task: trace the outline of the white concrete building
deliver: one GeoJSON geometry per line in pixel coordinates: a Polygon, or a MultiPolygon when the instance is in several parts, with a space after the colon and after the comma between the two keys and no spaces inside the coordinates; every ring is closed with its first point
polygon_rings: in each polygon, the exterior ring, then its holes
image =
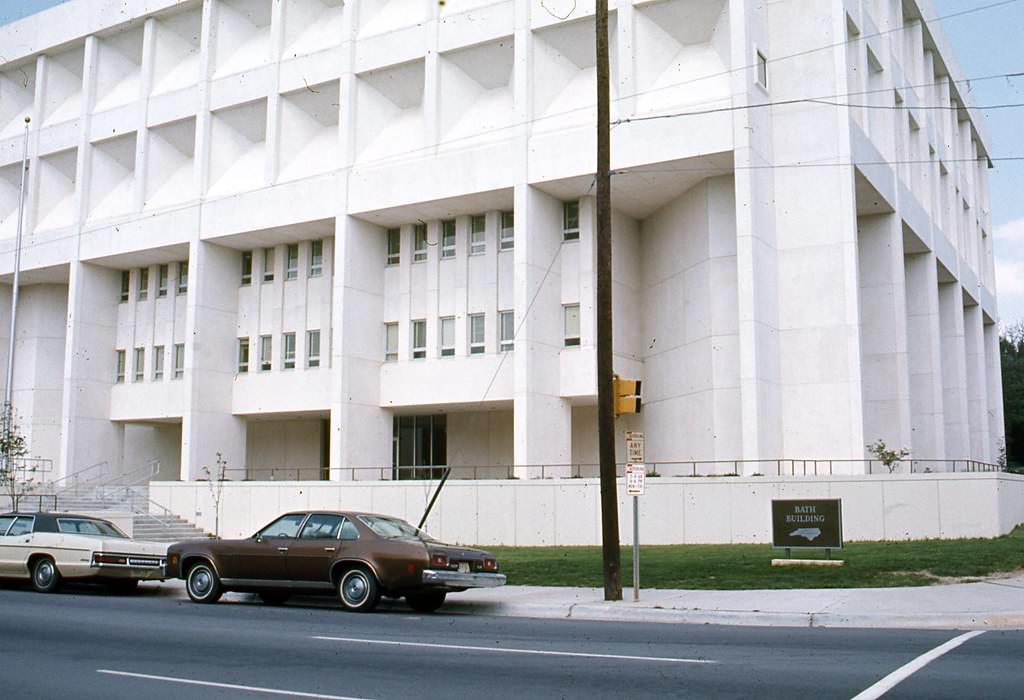
{"type": "MultiPolygon", "coordinates": [[[[593,2],[571,0],[75,0],[0,29],[0,329],[7,334],[24,115],[32,119],[13,402],[32,454],[54,460],[56,477],[105,462],[124,472],[158,459],[163,480],[195,479],[221,455],[233,478],[391,479],[393,466],[454,466],[460,476],[554,476],[596,463],[593,2]]],[[[619,419],[617,428],[644,430],[648,460],[662,471],[768,472],[781,460],[830,459],[835,472],[864,472],[865,444],[880,438],[922,460],[994,460],[1003,429],[987,172],[989,141],[942,29],[929,0],[612,0],[615,371],[643,381],[643,413],[619,419]]]]}

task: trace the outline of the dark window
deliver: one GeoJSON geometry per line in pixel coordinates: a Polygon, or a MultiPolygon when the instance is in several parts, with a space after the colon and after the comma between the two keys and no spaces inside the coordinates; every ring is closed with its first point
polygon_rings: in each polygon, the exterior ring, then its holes
{"type": "Polygon", "coordinates": [[[16,536],[28,534],[32,533],[34,518],[29,516],[18,516],[8,532],[6,536],[16,536]]]}
{"type": "Polygon", "coordinates": [[[443,467],[447,464],[446,415],[435,415],[433,416],[395,416],[393,423],[393,463],[396,479],[416,479],[439,478],[443,472],[443,467]]]}
{"type": "Polygon", "coordinates": [[[341,516],[326,514],[313,514],[308,519],[303,527],[300,535],[300,539],[337,539],[341,528],[343,519],[341,516]]]}
{"type": "Polygon", "coordinates": [[[281,517],[270,524],[260,531],[259,535],[264,538],[294,538],[298,535],[299,528],[305,518],[305,514],[290,514],[281,517]]]}

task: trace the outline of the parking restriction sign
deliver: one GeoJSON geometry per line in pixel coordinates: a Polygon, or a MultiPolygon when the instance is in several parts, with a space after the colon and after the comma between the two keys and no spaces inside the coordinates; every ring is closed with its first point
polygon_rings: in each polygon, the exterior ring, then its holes
{"type": "Polygon", "coordinates": [[[645,485],[646,465],[642,463],[626,463],[626,483],[627,495],[634,496],[640,496],[644,495],[645,485]]]}
{"type": "Polygon", "coordinates": [[[636,464],[645,462],[644,449],[644,433],[636,431],[625,431],[625,435],[627,451],[627,462],[636,464]]]}

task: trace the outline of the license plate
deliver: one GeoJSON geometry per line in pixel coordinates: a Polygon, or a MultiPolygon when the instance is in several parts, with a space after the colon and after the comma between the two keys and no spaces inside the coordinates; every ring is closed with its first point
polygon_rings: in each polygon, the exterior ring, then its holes
{"type": "Polygon", "coordinates": [[[459,573],[470,573],[470,566],[468,562],[458,562],[458,569],[459,573]]]}

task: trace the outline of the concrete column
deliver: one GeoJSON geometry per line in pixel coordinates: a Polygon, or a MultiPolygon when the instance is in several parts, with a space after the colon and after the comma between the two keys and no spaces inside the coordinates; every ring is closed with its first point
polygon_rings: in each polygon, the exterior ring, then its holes
{"type": "Polygon", "coordinates": [[[901,221],[895,214],[858,217],[858,266],[859,270],[861,372],[865,441],[870,442],[881,439],[894,449],[904,448],[911,449],[912,441],[907,336],[906,296],[901,221]]]}
{"type": "MultiPolygon", "coordinates": [[[[352,217],[339,217],[336,225],[334,295],[334,323],[332,344],[332,400],[330,453],[331,475],[333,480],[359,478],[359,472],[346,471],[352,467],[391,467],[392,412],[380,407],[380,368],[384,358],[384,287],[383,262],[386,257],[386,237],[384,229],[352,217]]],[[[376,471],[371,478],[378,478],[376,471]]]]}
{"type": "Polygon", "coordinates": [[[986,317],[983,329],[985,352],[985,361],[988,409],[990,452],[993,461],[998,460],[1005,448],[1005,430],[1002,387],[1001,360],[999,344],[999,330],[997,325],[986,317]]]}
{"type": "Polygon", "coordinates": [[[964,334],[964,320],[962,291],[959,283],[955,281],[939,282],[939,304],[942,364],[944,432],[945,455],[946,459],[965,459],[969,456],[970,442],[967,405],[967,386],[964,334]]]}
{"type": "Polygon", "coordinates": [[[981,307],[975,304],[964,307],[964,329],[968,414],[968,421],[970,432],[970,458],[986,462],[994,462],[991,450],[988,391],[988,384],[986,376],[986,353],[983,322],[983,313],[981,307]]]}
{"type": "Polygon", "coordinates": [[[226,462],[228,469],[237,470],[246,464],[246,420],[232,415],[232,400],[237,352],[237,288],[239,257],[237,251],[201,241],[194,241],[190,247],[186,331],[184,378],[188,398],[183,415],[181,460],[181,480],[190,480],[200,477],[204,466],[214,470],[218,452],[226,462]]]}
{"type": "Polygon", "coordinates": [[[935,257],[929,253],[905,255],[907,348],[911,411],[911,456],[916,459],[941,459],[945,457],[943,406],[942,361],[940,337],[940,320],[935,257]]]}
{"type": "Polygon", "coordinates": [[[124,436],[124,427],[109,420],[110,395],[116,372],[116,358],[115,351],[118,301],[120,293],[120,272],[111,269],[74,261],[70,265],[67,332],[65,347],[61,416],[62,426],[59,463],[56,468],[55,479],[79,471],[101,462],[107,462],[112,472],[119,472],[124,436]]]}
{"type": "MultiPolygon", "coordinates": [[[[561,201],[527,185],[517,185],[515,191],[515,271],[514,275],[515,323],[519,329],[514,352],[514,459],[516,475],[521,478],[540,477],[540,465],[566,465],[564,471],[568,473],[571,460],[572,411],[570,401],[560,397],[560,355],[563,339],[560,268],[555,258],[561,253],[561,201]]],[[[558,469],[545,469],[545,476],[559,474],[558,469]]]]}

